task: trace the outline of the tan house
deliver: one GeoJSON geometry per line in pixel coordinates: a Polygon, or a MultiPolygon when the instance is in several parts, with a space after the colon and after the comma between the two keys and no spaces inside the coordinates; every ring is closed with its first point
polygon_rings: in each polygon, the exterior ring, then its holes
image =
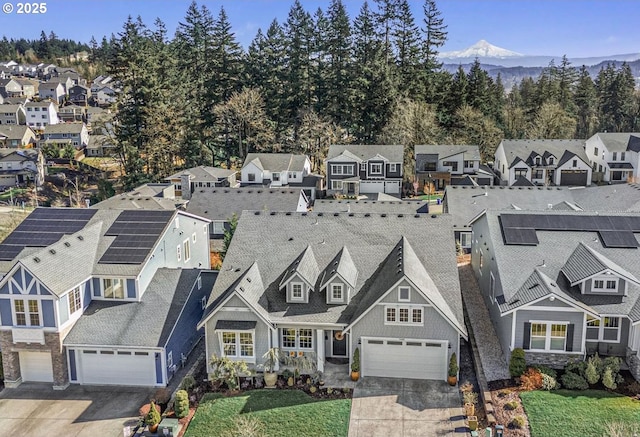
{"type": "Polygon", "coordinates": [[[33,147],[36,143],[36,134],[29,126],[23,125],[8,125],[6,126],[0,126],[0,135],[3,139],[0,143],[2,147],[13,148],[26,148],[33,147]]]}

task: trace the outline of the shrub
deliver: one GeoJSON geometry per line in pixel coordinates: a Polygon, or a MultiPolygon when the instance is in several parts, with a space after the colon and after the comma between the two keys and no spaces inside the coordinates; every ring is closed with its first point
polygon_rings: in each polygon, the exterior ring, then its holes
{"type": "Polygon", "coordinates": [[[524,427],[526,422],[524,417],[519,415],[515,417],[510,421],[510,426],[514,428],[518,428],[519,429],[524,427]]]}
{"type": "Polygon", "coordinates": [[[249,370],[245,361],[233,361],[227,357],[219,357],[213,353],[210,363],[214,370],[209,376],[210,379],[220,382],[224,382],[230,390],[236,390],[239,386],[239,377],[241,373],[248,374],[249,370]]]}
{"type": "Polygon", "coordinates": [[[310,393],[314,394],[315,392],[316,394],[317,389],[318,388],[314,385],[309,388],[310,393]]]}
{"type": "Polygon", "coordinates": [[[542,375],[547,375],[555,379],[557,379],[557,374],[556,370],[553,369],[544,365],[537,365],[532,367],[536,368],[540,373],[544,374],[542,375]]]}
{"type": "Polygon", "coordinates": [[[290,388],[291,387],[294,385],[294,377],[292,376],[287,379],[287,384],[290,388]]]}
{"type": "Polygon", "coordinates": [[[178,418],[182,418],[187,416],[189,412],[189,397],[187,391],[183,390],[179,390],[176,394],[175,398],[174,409],[175,413],[178,418]]]}
{"type": "Polygon", "coordinates": [[[153,399],[159,404],[164,404],[166,405],[169,401],[171,397],[171,393],[168,389],[163,387],[156,390],[154,393],[153,399]]]}
{"type": "Polygon", "coordinates": [[[619,357],[609,356],[611,357],[606,357],[602,362],[602,367],[603,369],[610,368],[613,375],[616,376],[620,372],[620,368],[621,360],[619,357]]]}
{"type": "Polygon", "coordinates": [[[191,375],[187,375],[183,380],[180,386],[182,390],[186,390],[187,391],[192,389],[196,386],[196,382],[194,377],[191,375]]]}
{"type": "Polygon", "coordinates": [[[518,402],[514,400],[515,401],[510,401],[505,403],[504,405],[505,409],[510,410],[514,410],[518,408],[519,404],[518,402]]]}
{"type": "Polygon", "coordinates": [[[151,426],[159,424],[161,420],[161,418],[158,406],[156,406],[155,402],[151,400],[149,411],[145,417],[145,423],[146,425],[151,426]]]}
{"type": "Polygon", "coordinates": [[[585,378],[590,385],[593,385],[597,383],[600,379],[600,375],[596,367],[592,361],[590,357],[585,370],[585,378]]]}
{"type": "Polygon", "coordinates": [[[451,356],[450,358],[448,372],[448,376],[451,377],[456,377],[458,373],[459,368],[457,362],[457,357],[455,351],[451,356]]]}
{"type": "Polygon", "coordinates": [[[561,380],[562,384],[566,389],[573,390],[585,390],[589,388],[589,385],[585,378],[580,375],[576,373],[571,372],[567,372],[562,375],[561,380]]]}
{"type": "Polygon", "coordinates": [[[520,348],[517,348],[512,351],[509,366],[509,370],[511,377],[520,377],[524,373],[526,369],[526,365],[525,354],[524,350],[520,348]]]}
{"type": "Polygon", "coordinates": [[[265,429],[264,425],[258,418],[254,416],[250,416],[243,414],[237,416],[234,420],[234,428],[231,434],[232,436],[251,437],[261,437],[265,436],[265,429]]]}
{"type": "Polygon", "coordinates": [[[617,387],[616,380],[614,376],[613,371],[611,367],[606,367],[603,373],[602,380],[603,385],[607,388],[611,390],[615,390],[617,387]]]}
{"type": "Polygon", "coordinates": [[[354,372],[359,372],[360,370],[360,355],[359,348],[354,349],[353,357],[351,367],[351,371],[354,372]]]}
{"type": "Polygon", "coordinates": [[[476,405],[478,402],[478,394],[472,391],[468,391],[463,393],[463,402],[466,404],[471,404],[476,405]]]}
{"type": "Polygon", "coordinates": [[[565,367],[564,371],[567,372],[576,374],[584,378],[587,364],[585,361],[570,360],[565,367]]]}
{"type": "Polygon", "coordinates": [[[473,385],[468,381],[466,381],[462,384],[460,384],[459,389],[462,393],[465,393],[473,391],[473,385]]]}
{"type": "Polygon", "coordinates": [[[555,377],[548,375],[544,373],[541,373],[542,377],[542,389],[548,391],[558,389],[560,388],[560,385],[555,377]]]}
{"type": "Polygon", "coordinates": [[[293,377],[294,375],[294,374],[291,370],[287,369],[286,369],[282,371],[282,377],[286,380],[293,377]]]}
{"type": "Polygon", "coordinates": [[[521,389],[526,391],[539,390],[543,385],[543,379],[542,375],[538,369],[532,368],[528,368],[526,372],[520,376],[521,385],[521,389]]]}
{"type": "MultiPolygon", "coordinates": [[[[149,403],[145,404],[139,409],[139,415],[144,418],[145,417],[146,417],[150,410],[151,404],[149,403]]],[[[154,403],[155,408],[160,412],[161,409],[160,406],[154,403]]]]}
{"type": "Polygon", "coordinates": [[[513,391],[509,389],[502,389],[498,391],[498,396],[502,398],[507,396],[508,395],[513,391]]]}

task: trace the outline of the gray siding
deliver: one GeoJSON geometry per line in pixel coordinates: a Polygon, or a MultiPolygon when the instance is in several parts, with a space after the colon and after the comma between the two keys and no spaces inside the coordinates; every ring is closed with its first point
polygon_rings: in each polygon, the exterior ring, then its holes
{"type": "Polygon", "coordinates": [[[380,302],[387,303],[396,303],[401,305],[404,304],[408,305],[415,304],[428,304],[428,303],[419,291],[409,285],[409,283],[404,279],[399,285],[393,288],[380,302]],[[398,301],[398,291],[399,287],[410,287],[410,302],[402,302],[398,301]]]}
{"type": "Polygon", "coordinates": [[[309,293],[309,286],[301,279],[296,275],[287,283],[286,288],[286,300],[288,303],[297,304],[308,303],[309,293]],[[293,287],[293,283],[298,283],[302,285],[302,291],[303,301],[297,300],[292,299],[293,287]]]}
{"type": "Polygon", "coordinates": [[[569,305],[559,300],[550,301],[549,299],[546,299],[541,301],[531,305],[531,306],[536,307],[550,307],[569,308],[574,308],[569,305]]]}
{"type": "Polygon", "coordinates": [[[349,296],[350,292],[349,286],[336,274],[327,285],[325,288],[326,298],[326,302],[329,304],[337,304],[337,305],[341,304],[348,303],[349,296]],[[343,298],[341,301],[337,300],[332,300],[332,285],[337,284],[342,285],[343,289],[343,298]]]}
{"type": "Polygon", "coordinates": [[[593,283],[594,279],[602,279],[606,281],[606,278],[595,277],[597,278],[587,279],[584,284],[584,294],[589,294],[613,296],[620,296],[624,295],[624,291],[626,286],[625,280],[621,278],[618,281],[618,286],[616,294],[611,292],[592,291],[593,283]]]}
{"type": "Polygon", "coordinates": [[[588,341],[589,337],[588,335],[586,344],[587,352],[593,352],[597,351],[603,355],[608,355],[625,356],[627,346],[629,339],[630,322],[628,318],[621,318],[621,323],[620,342],[616,343],[592,341],[588,341]]]}
{"type": "Polygon", "coordinates": [[[515,346],[517,348],[523,347],[524,322],[529,322],[533,320],[537,321],[568,322],[574,324],[573,352],[579,352],[583,350],[582,345],[582,335],[584,327],[584,313],[580,312],[552,312],[541,310],[517,310],[516,315],[515,346]]]}
{"type": "Polygon", "coordinates": [[[387,179],[388,178],[401,178],[402,176],[402,170],[403,164],[401,163],[394,163],[397,164],[396,167],[397,170],[395,172],[391,172],[390,169],[391,164],[387,164],[385,170],[387,179]]]}
{"type": "Polygon", "coordinates": [[[54,306],[54,301],[49,299],[41,300],[42,313],[43,327],[56,327],[55,315],[54,306]]]}

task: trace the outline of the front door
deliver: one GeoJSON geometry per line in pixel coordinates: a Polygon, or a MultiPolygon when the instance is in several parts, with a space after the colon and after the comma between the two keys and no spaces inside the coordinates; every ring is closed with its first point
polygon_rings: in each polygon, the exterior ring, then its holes
{"type": "Polygon", "coordinates": [[[347,187],[347,194],[355,194],[355,184],[353,183],[346,183],[347,187]]]}
{"type": "Polygon", "coordinates": [[[341,332],[343,331],[335,330],[334,329],[332,339],[332,356],[339,357],[346,357],[347,355],[346,335],[341,332]]]}

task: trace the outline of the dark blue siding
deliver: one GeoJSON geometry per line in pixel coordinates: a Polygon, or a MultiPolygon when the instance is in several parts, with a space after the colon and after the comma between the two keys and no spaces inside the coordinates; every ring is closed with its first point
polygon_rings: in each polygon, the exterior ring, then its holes
{"type": "Polygon", "coordinates": [[[43,295],[52,295],[52,293],[42,284],[40,284],[40,294],[43,295]]]}
{"type": "Polygon", "coordinates": [[[202,281],[202,286],[199,291],[195,282],[193,288],[189,297],[183,308],[182,313],[177,321],[172,333],[165,346],[165,354],[172,352],[173,359],[173,363],[179,366],[182,353],[187,356],[195,345],[197,341],[203,334],[202,330],[196,330],[196,326],[203,314],[201,301],[204,296],[208,297],[211,291],[217,275],[216,273],[207,273],[201,275],[202,281]]]}
{"type": "Polygon", "coordinates": [[[69,351],[69,359],[70,379],[72,381],[77,381],[76,361],[75,358],[75,350],[71,349],[69,351]]]}
{"type": "MultiPolygon", "coordinates": [[[[28,287],[33,277],[30,273],[25,270],[24,272],[25,278],[25,283],[23,288],[24,288],[28,287]]],[[[29,293],[30,294],[37,294],[37,288],[34,286],[29,293]]]]}
{"type": "Polygon", "coordinates": [[[5,283],[0,289],[0,294],[9,294],[9,290],[8,283],[5,283]]]}
{"type": "Polygon", "coordinates": [[[13,280],[17,283],[19,287],[13,286],[13,294],[21,294],[20,290],[18,290],[18,288],[23,289],[22,274],[21,275],[22,270],[20,267],[12,276],[13,280]]]}
{"type": "Polygon", "coordinates": [[[45,327],[56,327],[55,318],[53,300],[43,300],[41,301],[43,317],[43,322],[45,327]]]}
{"type": "Polygon", "coordinates": [[[156,381],[158,384],[162,384],[163,382],[162,367],[161,353],[155,353],[155,359],[156,377],[156,381]]]}
{"type": "Polygon", "coordinates": [[[84,289],[83,304],[83,310],[87,308],[91,302],[91,285],[90,281],[88,281],[84,284],[83,285],[84,289]]]}
{"type": "Polygon", "coordinates": [[[100,296],[100,279],[98,278],[94,278],[92,279],[93,285],[93,296],[100,296]]]}
{"type": "Polygon", "coordinates": [[[136,298],[135,280],[133,279],[127,279],[127,297],[132,299],[136,298]]]}
{"type": "Polygon", "coordinates": [[[12,315],[12,310],[11,306],[12,304],[10,299],[0,299],[0,319],[3,326],[13,326],[12,315]]]}

